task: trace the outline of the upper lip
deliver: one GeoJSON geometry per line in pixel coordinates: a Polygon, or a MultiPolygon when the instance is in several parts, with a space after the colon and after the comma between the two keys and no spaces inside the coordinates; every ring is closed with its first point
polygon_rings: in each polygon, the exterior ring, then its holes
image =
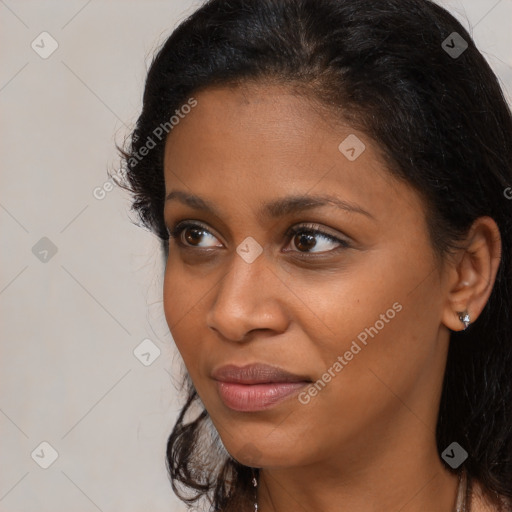
{"type": "Polygon", "coordinates": [[[232,364],[223,366],[216,369],[212,372],[212,377],[216,380],[223,382],[246,384],[278,383],[283,382],[299,382],[306,381],[311,382],[307,376],[293,374],[279,367],[260,363],[256,363],[240,367],[232,364]]]}

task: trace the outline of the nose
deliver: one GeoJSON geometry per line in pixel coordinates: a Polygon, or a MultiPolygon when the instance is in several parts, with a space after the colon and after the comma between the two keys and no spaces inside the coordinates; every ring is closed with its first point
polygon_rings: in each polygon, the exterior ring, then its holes
{"type": "Polygon", "coordinates": [[[214,300],[207,314],[207,324],[209,328],[215,331],[224,338],[236,342],[244,342],[252,331],[269,331],[275,333],[281,333],[285,331],[289,323],[289,318],[285,307],[283,285],[269,266],[263,254],[250,264],[237,255],[234,255],[231,267],[218,284],[214,300]]]}

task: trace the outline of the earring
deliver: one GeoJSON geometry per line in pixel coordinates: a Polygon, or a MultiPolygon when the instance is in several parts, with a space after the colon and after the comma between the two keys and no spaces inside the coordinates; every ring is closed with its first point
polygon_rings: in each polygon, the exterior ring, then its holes
{"type": "Polygon", "coordinates": [[[464,312],[458,312],[458,316],[460,320],[464,325],[464,330],[468,329],[467,328],[470,324],[470,316],[467,310],[462,311],[464,312]]]}

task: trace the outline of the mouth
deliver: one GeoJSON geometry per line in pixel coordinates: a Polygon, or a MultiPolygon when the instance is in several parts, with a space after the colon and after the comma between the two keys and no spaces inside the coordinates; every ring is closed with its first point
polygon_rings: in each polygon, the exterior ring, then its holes
{"type": "Polygon", "coordinates": [[[294,374],[275,366],[258,363],[241,367],[233,365],[222,366],[212,373],[212,378],[217,381],[217,389],[224,404],[229,408],[235,411],[245,412],[260,411],[272,407],[281,402],[312,382],[307,376],[294,374]]]}

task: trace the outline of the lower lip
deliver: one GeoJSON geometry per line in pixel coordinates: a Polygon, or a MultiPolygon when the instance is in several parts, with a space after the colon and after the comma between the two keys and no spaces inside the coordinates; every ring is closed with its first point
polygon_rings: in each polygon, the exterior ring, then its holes
{"type": "Polygon", "coordinates": [[[244,412],[259,411],[270,408],[296,392],[300,389],[309,384],[308,382],[288,382],[257,384],[242,384],[217,381],[217,385],[221,399],[227,407],[233,410],[244,412]]]}

